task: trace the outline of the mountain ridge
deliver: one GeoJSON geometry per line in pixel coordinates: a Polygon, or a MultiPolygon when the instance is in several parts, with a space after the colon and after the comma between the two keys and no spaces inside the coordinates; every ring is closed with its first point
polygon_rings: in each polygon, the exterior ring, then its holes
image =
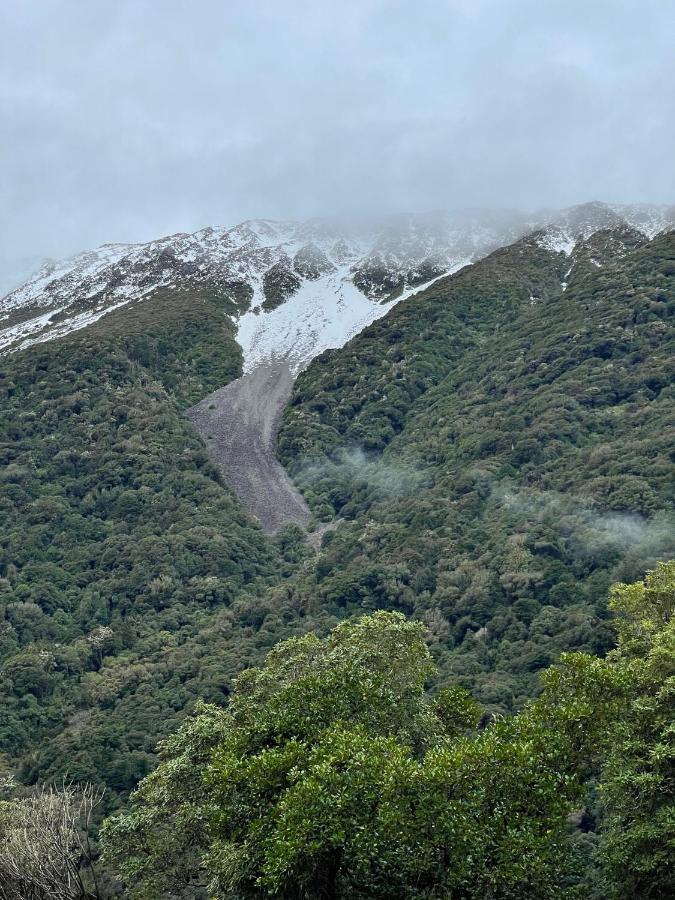
{"type": "Polygon", "coordinates": [[[547,248],[569,253],[577,241],[604,227],[634,226],[648,237],[675,225],[675,206],[637,205],[623,206],[594,202],[560,210],[530,214],[488,210],[403,216],[358,225],[311,219],[305,222],[249,220],[232,227],[207,227],[191,234],[179,233],[142,244],[107,244],[58,263],[48,264],[0,300],[0,350],[14,350],[80,330],[126,304],[139,302],[161,289],[183,289],[206,283],[235,305],[247,372],[262,358],[285,356],[297,372],[322,350],[341,345],[358,331],[416,290],[529,233],[544,229],[547,248]]]}
{"type": "Polygon", "coordinates": [[[377,609],[397,610],[423,622],[443,683],[467,686],[490,712],[513,712],[538,690],[538,673],[565,649],[604,653],[613,643],[604,599],[610,582],[630,579],[673,552],[669,514],[672,504],[672,328],[675,231],[652,240],[624,226],[612,226],[580,243],[571,255],[540,245],[547,235],[537,231],[403,300],[341,347],[318,354],[295,378],[276,449],[313,515],[305,530],[295,525],[261,527],[232,489],[232,458],[222,467],[208,443],[217,426],[232,432],[232,417],[204,425],[200,439],[186,413],[197,405],[218,417],[217,396],[246,423],[250,407],[238,411],[232,397],[262,374],[260,366],[245,376],[237,303],[205,284],[186,290],[164,288],[71,334],[4,355],[0,369],[0,518],[0,691],[8,711],[0,745],[22,782],[71,777],[108,785],[109,810],[154,766],[156,742],[174,730],[199,699],[225,704],[235,678],[283,637],[327,629],[346,617],[377,609]]]}

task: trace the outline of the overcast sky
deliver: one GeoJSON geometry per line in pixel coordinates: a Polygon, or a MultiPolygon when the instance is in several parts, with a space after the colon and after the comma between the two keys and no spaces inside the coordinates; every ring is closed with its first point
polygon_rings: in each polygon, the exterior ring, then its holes
{"type": "Polygon", "coordinates": [[[675,202],[675,4],[670,0],[269,0],[0,0],[0,289],[42,256],[61,256],[108,241],[135,241],[212,224],[231,224],[249,217],[300,217],[357,211],[412,210],[476,206],[542,207],[567,205],[588,200],[675,202]]]}

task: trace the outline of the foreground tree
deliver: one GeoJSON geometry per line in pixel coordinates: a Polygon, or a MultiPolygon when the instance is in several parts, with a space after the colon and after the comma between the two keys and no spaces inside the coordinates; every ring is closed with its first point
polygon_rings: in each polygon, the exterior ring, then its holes
{"type": "Polygon", "coordinates": [[[106,854],[131,886],[133,897],[300,898],[455,898],[459,900],[582,897],[665,898],[674,896],[673,869],[673,727],[675,564],[662,565],[641,583],[613,588],[611,605],[617,615],[618,647],[605,659],[570,653],[544,674],[542,695],[518,716],[477,728],[479,713],[472,699],[459,687],[428,696],[424,685],[434,671],[421,624],[384,612],[343,623],[323,640],[311,635],[283,642],[270,652],[264,666],[241,674],[228,710],[206,706],[161,748],[161,764],[134,794],[130,811],[105,823],[103,835],[106,854]],[[568,814],[581,806],[584,782],[590,774],[599,777],[603,812],[598,869],[602,885],[583,884],[585,861],[576,853],[568,814]]]}
{"type": "Polygon", "coordinates": [[[92,824],[92,813],[102,800],[102,793],[91,786],[80,788],[66,784],[61,788],[41,787],[29,796],[0,802],[0,900],[97,900],[100,895],[89,837],[92,824]]]}
{"type": "Polygon", "coordinates": [[[581,794],[575,773],[580,756],[588,750],[593,710],[575,708],[573,728],[550,728],[550,708],[477,731],[478,709],[463,689],[451,689],[430,698],[423,689],[433,670],[422,627],[395,613],[379,613],[340,625],[323,641],[312,635],[282,643],[269,654],[264,667],[241,674],[228,711],[208,707],[162,747],[162,764],[139,787],[129,812],[106,823],[103,837],[107,856],[134,887],[136,897],[197,896],[202,889],[214,897],[463,897],[560,897],[569,859],[567,814],[581,794]],[[587,738],[577,739],[578,724],[587,738]]]}
{"type": "Polygon", "coordinates": [[[648,897],[658,900],[675,897],[675,618],[675,561],[660,566],[641,583],[630,585],[615,585],[609,604],[618,616],[619,647],[603,665],[622,669],[630,679],[632,688],[624,714],[608,732],[607,752],[601,779],[601,799],[605,807],[601,833],[601,857],[615,896],[622,898],[648,897]]]}

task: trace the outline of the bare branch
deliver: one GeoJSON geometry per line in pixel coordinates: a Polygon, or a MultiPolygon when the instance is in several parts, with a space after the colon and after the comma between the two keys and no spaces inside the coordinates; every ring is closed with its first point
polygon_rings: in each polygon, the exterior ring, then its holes
{"type": "Polygon", "coordinates": [[[95,900],[100,897],[88,831],[91,825],[92,814],[103,798],[103,791],[90,784],[80,787],[64,781],[60,789],[41,786],[29,797],[0,802],[0,900],[95,900]]]}

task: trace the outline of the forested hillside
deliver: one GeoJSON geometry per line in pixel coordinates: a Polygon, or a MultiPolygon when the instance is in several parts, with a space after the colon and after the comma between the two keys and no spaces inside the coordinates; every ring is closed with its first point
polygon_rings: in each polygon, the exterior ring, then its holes
{"type": "MultiPolygon", "coordinates": [[[[637,581],[659,561],[675,556],[673,535],[675,232],[649,240],[631,229],[614,228],[578,243],[571,256],[555,251],[541,234],[532,235],[406,299],[345,346],[316,358],[298,378],[278,441],[279,456],[314,511],[311,539],[295,525],[270,536],[242,509],[184,411],[243,372],[233,320],[243,307],[215,286],[160,292],[108,314],[80,332],[0,358],[0,775],[12,774],[25,786],[68,778],[107,788],[98,816],[127,804],[130,790],[155,767],[157,743],[183,727],[162,752],[194,736],[192,719],[182,725],[199,700],[226,707],[236,678],[281,640],[311,632],[323,636],[342,620],[377,611],[400,613],[416,621],[416,642],[425,641],[436,668],[434,692],[448,688],[456,711],[434,712],[436,734],[488,725],[495,713],[519,712],[541,689],[540,673],[570,649],[604,657],[617,641],[606,599],[611,583],[637,581]]],[[[479,771],[489,773],[493,751],[503,761],[531,740],[507,729],[472,737],[462,753],[486,746],[479,771]]],[[[544,816],[541,834],[524,823],[522,839],[540,842],[521,883],[525,885],[556,852],[543,838],[550,823],[544,816]]],[[[221,884],[240,883],[256,897],[244,864],[223,857],[213,865],[221,884]]],[[[190,764],[214,749],[212,713],[204,743],[187,749],[190,764]]],[[[407,724],[389,748],[409,767],[407,724]]],[[[387,734],[376,726],[377,753],[388,755],[387,734]]],[[[242,732],[258,753],[257,733],[251,721],[242,732]]],[[[504,892],[521,876],[499,869],[504,892]]],[[[552,897],[562,870],[546,869],[552,897]]],[[[338,737],[339,753],[348,753],[355,736],[338,737]]],[[[293,707],[279,739],[294,735],[293,707]]],[[[480,849],[488,813],[473,835],[480,849]]],[[[468,898],[471,868],[458,881],[468,898]]],[[[557,790],[545,772],[545,800],[557,790]]],[[[522,843],[507,848],[515,867],[522,843]]],[[[230,827],[220,821],[218,833],[227,844],[230,827]]],[[[281,884],[267,868],[265,885],[281,884]]],[[[567,828],[561,806],[555,828],[567,828]]],[[[420,877],[434,880],[432,862],[420,877]]],[[[191,837],[177,831],[178,848],[191,837]]]]}
{"type": "Polygon", "coordinates": [[[0,539],[0,686],[3,715],[0,727],[0,752],[5,765],[27,781],[63,776],[107,784],[109,803],[151,768],[156,740],[172,731],[196,697],[223,702],[232,676],[273,639],[257,634],[266,613],[259,598],[286,573],[283,542],[273,544],[241,509],[208,460],[202,443],[180,409],[241,372],[241,356],[230,321],[215,298],[163,293],[141,305],[125,308],[78,336],[38,346],[2,359],[0,539]]]}
{"type": "Polygon", "coordinates": [[[161,747],[161,763],[132,796],[129,812],[108,819],[103,830],[105,857],[122,874],[134,900],[173,898],[382,898],[482,900],[636,900],[639,896],[670,900],[675,888],[675,861],[670,853],[675,782],[672,766],[672,696],[675,667],[675,563],[670,562],[633,585],[615,585],[609,603],[616,618],[617,648],[604,659],[577,653],[564,655],[558,665],[542,673],[543,693],[516,716],[485,721],[476,702],[459,687],[438,691],[423,624],[386,611],[344,621],[322,641],[313,634],[279,643],[262,665],[238,678],[228,710],[206,705],[161,747]]]}
{"type": "Polygon", "coordinates": [[[604,652],[611,644],[603,598],[613,580],[634,580],[657,559],[673,555],[672,480],[675,427],[673,394],[675,283],[675,233],[646,242],[632,231],[602,231],[578,246],[571,257],[545,249],[535,234],[413,297],[340,350],[322,355],[298,379],[279,439],[280,453],[319,518],[339,517],[348,521],[324,538],[324,549],[313,571],[298,589],[308,604],[355,609],[397,608],[426,621],[442,673],[472,688],[484,703],[511,710],[537,689],[537,670],[551,663],[562,648],[604,652]]]}

